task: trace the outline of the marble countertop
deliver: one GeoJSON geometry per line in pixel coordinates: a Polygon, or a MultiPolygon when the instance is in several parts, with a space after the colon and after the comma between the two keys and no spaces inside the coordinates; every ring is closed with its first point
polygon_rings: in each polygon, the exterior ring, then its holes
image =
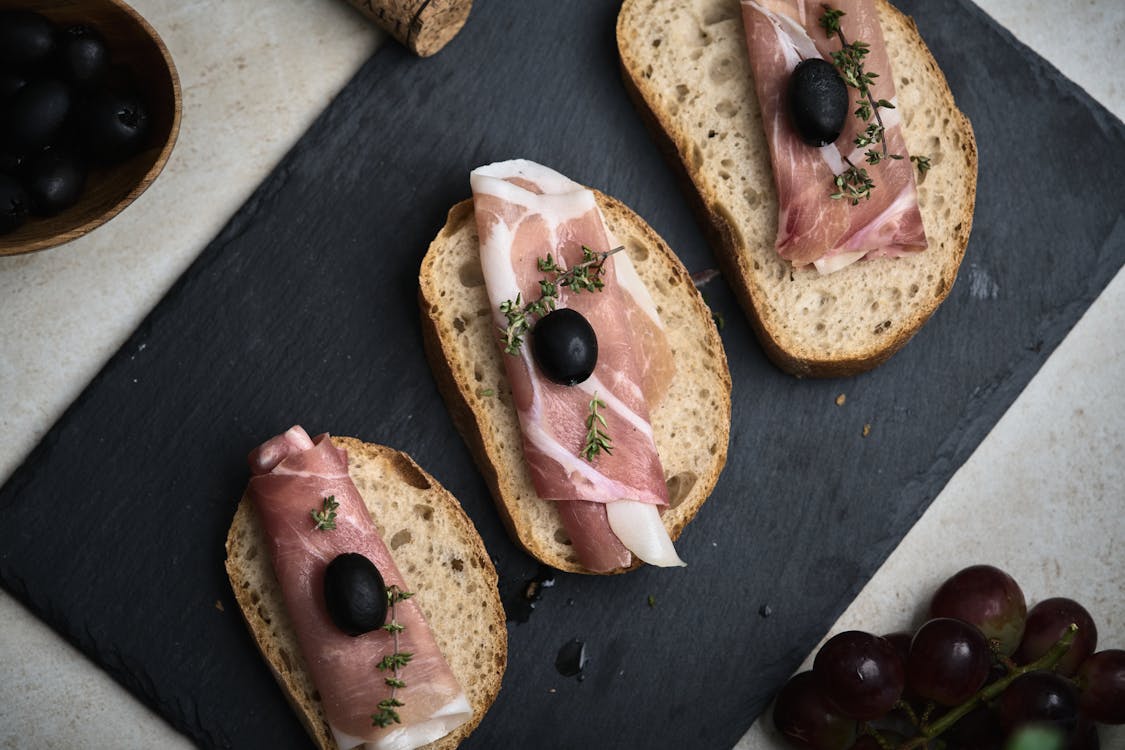
{"type": "MultiPolygon", "coordinates": [[[[5,480],[384,37],[342,1],[310,0],[260,4],[200,1],[135,0],[134,5],[162,35],[177,65],[185,98],[181,135],[164,173],[146,193],[108,225],[69,245],[29,256],[0,259],[0,426],[7,438],[0,446],[0,482],[5,480]]],[[[989,562],[1009,570],[1032,600],[1063,594],[1084,602],[1098,622],[1101,647],[1125,648],[1125,382],[1125,273],[1119,273],[833,628],[887,632],[915,625],[929,594],[945,576],[972,562],[989,562]]],[[[0,590],[0,747],[188,747],[189,742],[0,590]]],[[[979,0],[979,5],[1119,117],[1125,117],[1125,91],[1107,63],[1125,55],[1125,5],[1118,0],[979,0]]],[[[765,721],[757,723],[738,744],[739,750],[779,745],[765,721]]],[[[1103,747],[1125,746],[1125,731],[1103,734],[1103,747]]]]}

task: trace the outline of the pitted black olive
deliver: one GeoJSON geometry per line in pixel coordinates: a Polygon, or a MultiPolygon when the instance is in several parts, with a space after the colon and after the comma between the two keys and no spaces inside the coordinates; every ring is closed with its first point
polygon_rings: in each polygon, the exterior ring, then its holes
{"type": "Polygon", "coordinates": [[[788,101],[791,122],[799,137],[808,145],[820,147],[833,142],[839,137],[848,116],[849,100],[847,87],[832,64],[820,58],[809,58],[798,64],[791,75],[788,90],[788,101]]]}
{"type": "Polygon", "coordinates": [[[73,205],[78,201],[86,181],[86,169],[80,160],[64,149],[50,148],[34,156],[27,165],[25,183],[32,203],[31,208],[36,215],[48,216],[56,214],[73,205]]]}
{"type": "Polygon", "coordinates": [[[533,355],[543,374],[551,381],[568,386],[583,382],[590,377],[597,363],[598,347],[596,334],[587,319],[577,311],[567,308],[561,308],[553,311],[539,320],[533,328],[531,341],[533,355]]]}
{"type": "Polygon", "coordinates": [[[324,591],[327,610],[335,625],[342,631],[351,636],[358,636],[382,627],[385,621],[388,607],[385,583],[377,568],[367,557],[357,553],[344,553],[333,559],[326,568],[324,579],[324,591]]]}
{"type": "Polygon", "coordinates": [[[50,145],[61,131],[72,110],[72,97],[70,89],[58,79],[40,79],[29,83],[18,90],[11,99],[0,125],[3,129],[1,147],[7,151],[28,152],[50,145]]]}
{"type": "Polygon", "coordinates": [[[143,149],[150,129],[150,122],[147,107],[141,97],[135,92],[113,88],[95,89],[84,101],[76,116],[76,123],[83,137],[87,156],[94,164],[107,165],[122,161],[143,149]]]}
{"type": "Polygon", "coordinates": [[[43,64],[49,59],[55,48],[54,30],[49,20],[37,13],[21,10],[0,11],[0,66],[12,68],[26,68],[43,64]]]}
{"type": "Polygon", "coordinates": [[[59,36],[57,56],[60,74],[67,80],[78,87],[86,87],[101,78],[109,68],[109,51],[101,34],[91,27],[79,24],[67,27],[59,36]]]}

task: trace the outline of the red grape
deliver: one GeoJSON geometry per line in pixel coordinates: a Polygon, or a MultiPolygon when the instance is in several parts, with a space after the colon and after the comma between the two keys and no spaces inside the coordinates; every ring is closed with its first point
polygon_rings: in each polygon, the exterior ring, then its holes
{"type": "Polygon", "coordinates": [[[774,705],[773,718],[775,726],[793,747],[815,750],[844,750],[852,744],[856,736],[856,721],[839,716],[833,712],[818,687],[811,670],[793,676],[778,694],[774,705]]]}
{"type": "Polygon", "coordinates": [[[884,715],[892,709],[901,696],[905,682],[904,665],[894,646],[884,638],[862,631],[848,631],[836,635],[827,641],[815,657],[813,672],[824,696],[839,714],[855,719],[870,720],[884,715]]]}
{"type": "Polygon", "coordinates": [[[1056,673],[1044,671],[1035,671],[1018,676],[1000,695],[997,701],[997,709],[1002,723],[1010,731],[1022,725],[1032,723],[1055,726],[1068,734],[1076,727],[1078,715],[1078,694],[1072,682],[1056,673]]]}
{"type": "Polygon", "coordinates": [[[1085,660],[1078,669],[1077,678],[1080,689],[1080,708],[1083,714],[1096,721],[1109,724],[1125,724],[1125,650],[1111,649],[1095,653],[1085,660]]]}
{"type": "Polygon", "coordinates": [[[978,627],[987,639],[998,641],[1000,653],[1011,655],[1020,643],[1027,616],[1027,609],[1023,592],[1013,578],[998,568],[987,565],[976,565],[961,570],[942,584],[933,597],[930,607],[930,618],[947,617],[959,619],[978,627]]]}
{"type": "Polygon", "coordinates": [[[1072,623],[1079,626],[1074,641],[1055,667],[1056,672],[1069,676],[1075,674],[1080,664],[1095,651],[1097,640],[1097,629],[1089,613],[1079,603],[1067,598],[1058,597],[1040,601],[1029,611],[1023,639],[1014,657],[1018,664],[1028,664],[1043,656],[1062,636],[1072,623]]]}
{"type": "Polygon", "coordinates": [[[906,672],[908,687],[919,696],[945,706],[954,706],[966,700],[980,689],[988,676],[991,663],[991,654],[985,636],[974,626],[953,618],[936,618],[925,623],[917,632],[912,640],[906,672]]]}

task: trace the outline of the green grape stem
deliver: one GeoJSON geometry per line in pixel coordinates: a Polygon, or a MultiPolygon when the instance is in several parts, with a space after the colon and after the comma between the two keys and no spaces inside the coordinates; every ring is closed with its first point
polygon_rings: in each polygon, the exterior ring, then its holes
{"type": "Polygon", "coordinates": [[[1078,626],[1072,623],[1067,630],[1053,646],[1040,658],[1024,666],[1013,669],[1006,676],[983,688],[970,698],[944,715],[932,724],[924,724],[921,728],[923,734],[910,740],[901,746],[899,750],[916,750],[925,746],[977,707],[995,698],[1001,693],[1017,678],[1029,672],[1052,669],[1068,651],[1074,640],[1078,631],[1078,626]]]}

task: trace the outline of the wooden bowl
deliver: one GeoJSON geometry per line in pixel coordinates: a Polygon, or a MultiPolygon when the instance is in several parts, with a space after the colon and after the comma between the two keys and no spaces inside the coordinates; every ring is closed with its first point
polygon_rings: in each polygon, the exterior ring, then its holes
{"type": "Polygon", "coordinates": [[[80,237],[113,218],[149,187],[164,167],[178,136],[182,105],[179,81],[171,56],[155,30],[132,8],[119,0],[0,0],[0,10],[23,9],[38,12],[60,26],[81,23],[95,28],[106,40],[113,67],[125,69],[147,104],[151,126],[148,141],[144,149],[127,160],[107,168],[90,170],[82,196],[75,205],[52,217],[31,216],[21,228],[0,236],[0,256],[31,252],[59,245],[80,237]]]}

